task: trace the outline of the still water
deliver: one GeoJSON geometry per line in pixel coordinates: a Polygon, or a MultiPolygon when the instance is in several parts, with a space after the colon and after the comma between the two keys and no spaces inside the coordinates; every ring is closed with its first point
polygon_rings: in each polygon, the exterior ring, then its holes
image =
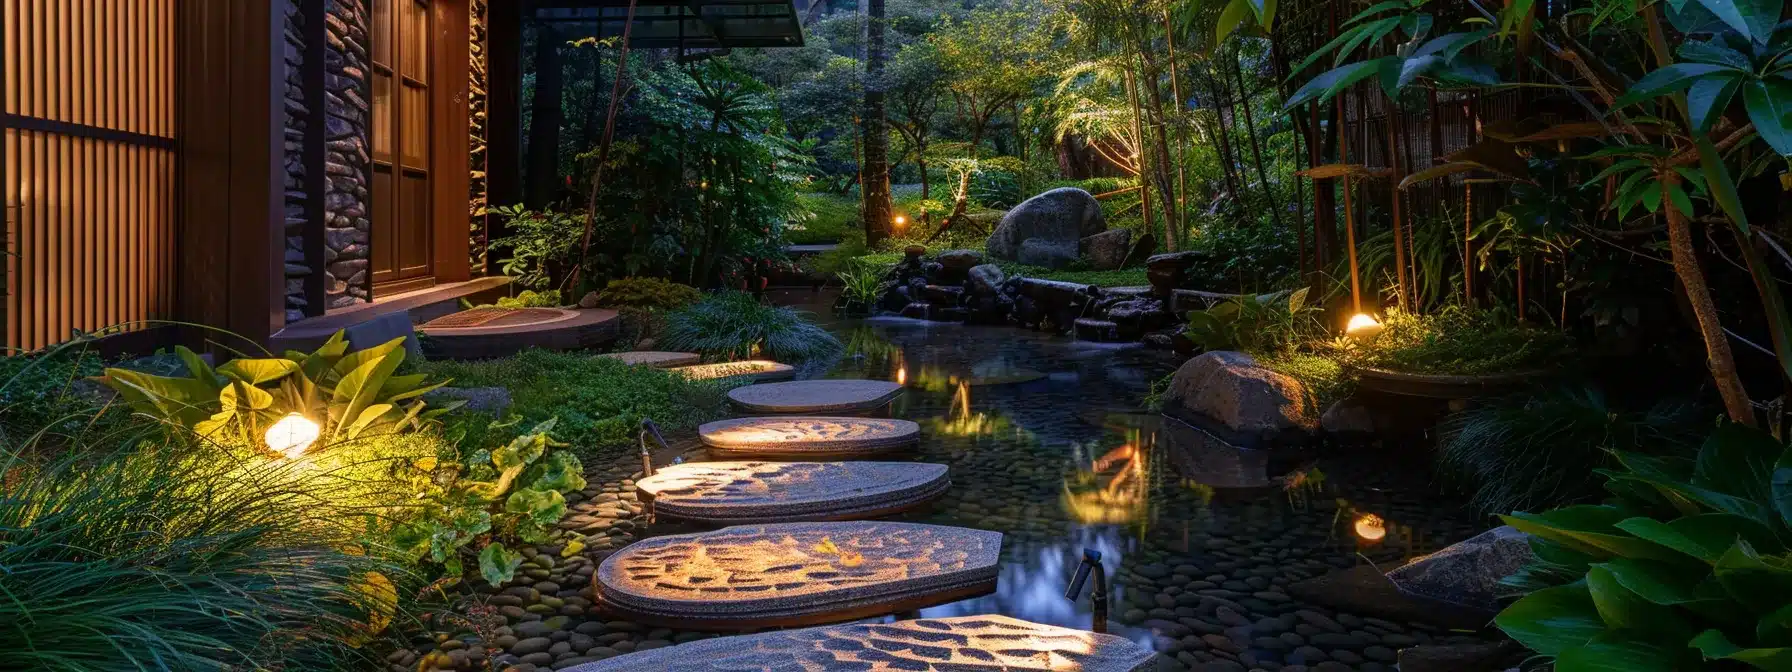
{"type": "MultiPolygon", "coordinates": [[[[1176,370],[1171,354],[1140,348],[1086,343],[1011,327],[980,327],[893,318],[845,320],[828,316],[829,295],[797,291],[776,298],[811,311],[848,345],[847,355],[818,376],[893,380],[908,388],[889,413],[920,423],[924,437],[914,459],[949,465],[953,486],[948,495],[905,520],[1002,531],[1006,537],[996,593],[923,610],[921,616],[998,614],[1087,630],[1093,613],[1086,593],[1073,603],[1063,594],[1085,548],[1099,551],[1110,579],[1111,631],[1162,650],[1181,646],[1151,627],[1184,618],[1210,619],[1211,606],[1194,613],[1201,596],[1219,597],[1248,611],[1246,620],[1273,619],[1308,607],[1284,590],[1293,582],[1370,561],[1384,569],[1472,535],[1488,526],[1461,512],[1455,499],[1434,492],[1425,452],[1388,446],[1326,449],[1309,455],[1271,456],[1214,443],[1199,431],[1145,409],[1151,383],[1176,370]]],[[[1293,653],[1267,646],[1254,659],[1295,663],[1293,653]]],[[[686,459],[704,459],[699,449],[686,459]]]]}

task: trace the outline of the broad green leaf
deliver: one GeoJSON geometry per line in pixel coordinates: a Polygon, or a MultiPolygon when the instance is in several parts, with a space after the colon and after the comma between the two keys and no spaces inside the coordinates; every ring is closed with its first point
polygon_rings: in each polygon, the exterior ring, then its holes
{"type": "Polygon", "coordinates": [[[541,457],[547,445],[545,438],[541,433],[530,433],[515,438],[505,446],[492,452],[492,462],[496,467],[503,469],[530,464],[541,457]]]}
{"type": "Polygon", "coordinates": [[[1756,42],[1765,44],[1772,35],[1773,27],[1779,22],[1782,6],[1781,0],[1699,0],[1699,4],[1712,13],[1719,19],[1742,36],[1756,42]]]}
{"type": "Polygon", "coordinates": [[[121,395],[136,411],[191,426],[210,416],[217,404],[220,387],[192,378],[163,377],[125,369],[107,368],[102,381],[121,395]]]}
{"type": "Polygon", "coordinates": [[[1433,71],[1433,77],[1446,83],[1475,85],[1487,87],[1498,86],[1501,81],[1495,68],[1489,63],[1480,59],[1464,56],[1456,59],[1433,71]]]}
{"type": "Polygon", "coordinates": [[[1686,565],[1658,561],[1618,558],[1595,565],[1629,591],[1654,604],[1668,606],[1694,602],[1700,599],[1695,590],[1697,583],[1706,575],[1704,571],[1689,569],[1686,565]]]}
{"type": "Polygon", "coordinates": [[[345,440],[353,440],[368,428],[373,426],[394,409],[394,405],[387,403],[380,403],[367,406],[342,435],[345,440]]]}
{"type": "Polygon", "coordinates": [[[1755,615],[1772,613],[1792,603],[1792,567],[1788,567],[1786,560],[1779,558],[1763,558],[1748,542],[1739,540],[1719,559],[1713,569],[1714,575],[1732,599],[1748,607],[1755,615]]]}
{"type": "Polygon", "coordinates": [[[239,358],[228,362],[218,367],[217,372],[251,385],[255,385],[278,380],[299,371],[299,364],[287,359],[273,358],[261,359],[239,358]]]}
{"type": "Polygon", "coordinates": [[[1378,74],[1380,65],[1377,61],[1366,61],[1343,66],[1318,75],[1295,91],[1284,106],[1284,110],[1289,110],[1310,101],[1325,102],[1337,93],[1362,80],[1378,74]]]}
{"type": "Polygon", "coordinates": [[[1363,44],[1373,45],[1398,27],[1400,23],[1400,18],[1392,17],[1366,24],[1354,31],[1355,35],[1339,49],[1334,58],[1334,67],[1340,66],[1363,44]]]}
{"type": "Polygon", "coordinates": [[[1776,671],[1792,670],[1792,648],[1753,648],[1745,649],[1734,644],[1719,630],[1709,629],[1692,640],[1691,645],[1696,648],[1709,660],[1728,659],[1746,663],[1758,669],[1776,671]]]}
{"type": "Polygon", "coordinates": [[[1597,184],[1609,177],[1630,170],[1647,166],[1641,159],[1626,159],[1613,163],[1582,184],[1583,187],[1597,184]]]}
{"type": "Polygon", "coordinates": [[[1725,423],[1713,431],[1702,445],[1695,464],[1695,470],[1692,481],[1693,485],[1755,501],[1767,501],[1770,497],[1772,474],[1775,464],[1785,452],[1785,447],[1770,435],[1737,423],[1725,423]]]}
{"type": "Polygon", "coordinates": [[[1556,656],[1569,649],[1586,645],[1592,639],[1606,630],[1584,582],[1535,591],[1508,606],[1497,615],[1494,622],[1503,632],[1528,648],[1547,656],[1556,656]]]}
{"type": "Polygon", "coordinates": [[[1215,27],[1215,45],[1222,44],[1230,34],[1239,30],[1253,15],[1253,5],[1250,0],[1230,0],[1216,20],[1215,27]]]}
{"type": "Polygon", "coordinates": [[[1694,217],[1694,209],[1690,198],[1682,186],[1678,183],[1672,183],[1667,186],[1668,195],[1673,206],[1681,212],[1684,217],[1690,218],[1694,217]]]}
{"type": "Polygon", "coordinates": [[[558,491],[523,488],[515,491],[505,500],[505,512],[523,515],[534,524],[544,527],[550,527],[558,523],[566,511],[565,500],[558,491]]]}
{"type": "Polygon", "coordinates": [[[1647,211],[1653,213],[1658,210],[1662,200],[1663,190],[1660,182],[1652,180],[1640,186],[1639,193],[1640,201],[1647,211]]]}
{"type": "Polygon", "coordinates": [[[1792,644],[1792,604],[1789,604],[1758,620],[1756,631],[1756,638],[1758,643],[1775,645],[1792,644]]]}
{"type": "Polygon", "coordinates": [[[1765,80],[1757,79],[1743,85],[1745,106],[1757,133],[1782,157],[1792,157],[1792,83],[1769,79],[1765,80]]]}
{"type": "Polygon", "coordinates": [[[1666,523],[1647,518],[1632,518],[1619,522],[1616,527],[1637,537],[1714,565],[1725,552],[1739,539],[1755,542],[1773,543],[1773,534],[1758,522],[1744,517],[1725,513],[1714,513],[1683,517],[1666,523]]]}
{"type": "Polygon", "coordinates": [[[1540,514],[1518,513],[1500,516],[1505,523],[1527,533],[1540,536],[1601,559],[1616,557],[1674,560],[1677,556],[1659,545],[1630,535],[1614,526],[1623,519],[1624,513],[1613,507],[1598,505],[1580,505],[1559,508],[1540,514]]]}
{"type": "Polygon", "coordinates": [[[1478,31],[1451,33],[1439,36],[1428,41],[1413,52],[1413,57],[1433,55],[1440,57],[1444,61],[1451,61],[1464,49],[1490,36],[1492,31],[1478,31]]]}
{"type": "Polygon", "coordinates": [[[494,542],[487,545],[479,555],[480,572],[483,579],[489,584],[496,587],[511,580],[514,576],[515,570],[523,563],[523,558],[519,553],[511,552],[501,543],[494,542]]]}
{"type": "Polygon", "coordinates": [[[1716,40],[1686,40],[1678,47],[1677,52],[1682,59],[1693,62],[1727,66],[1739,70],[1748,71],[1754,68],[1747,55],[1720,43],[1716,40]]]}
{"type": "Polygon", "coordinates": [[[1404,88],[1422,76],[1428,73],[1431,69],[1442,65],[1444,61],[1443,57],[1435,55],[1417,55],[1403,60],[1402,67],[1397,83],[1397,87],[1404,88]]]}
{"type": "Polygon", "coordinates": [[[219,386],[216,375],[212,367],[200,356],[184,346],[176,346],[175,350],[177,356],[187,368],[192,377],[215,388],[219,386]]]}
{"type": "Polygon", "coordinates": [[[332,372],[337,376],[344,376],[369,362],[402,352],[405,337],[399,337],[382,344],[342,356],[331,368],[332,372]]]}
{"type": "Polygon", "coordinates": [[[1775,515],[1764,505],[1765,499],[1757,501],[1693,485],[1676,480],[1669,480],[1632,474],[1618,474],[1617,478],[1639,481],[1653,486],[1665,495],[1676,497],[1695,504],[1703,509],[1743,516],[1764,525],[1770,524],[1775,515]]]}
{"type": "Polygon", "coordinates": [[[1608,628],[1651,633],[1683,641],[1690,635],[1690,627],[1675,612],[1673,608],[1655,603],[1630,590],[1602,563],[1589,568],[1585,578],[1588,592],[1599,615],[1608,628]]]}
{"type": "Polygon", "coordinates": [[[402,362],[403,350],[388,351],[388,356],[371,360],[343,375],[332,392],[332,415],[338,415],[337,437],[341,436],[343,426],[352,418],[358,418],[365,409],[374,404],[383,385],[402,362]],[[339,416],[336,409],[341,404],[339,416]]]}
{"type": "Polygon", "coordinates": [[[1743,81],[1743,77],[1739,74],[1721,74],[1698,78],[1687,90],[1688,113],[1695,132],[1707,133],[1717,119],[1721,117],[1743,81]]]}
{"type": "Polygon", "coordinates": [[[1257,22],[1265,31],[1273,30],[1277,9],[1277,0],[1249,0],[1257,22]]]}
{"type": "MultiPolygon", "coordinates": [[[[1300,61],[1291,71],[1290,79],[1297,75],[1346,42],[1353,38],[1355,30],[1343,32],[1300,61]]],[[[1248,2],[1248,0],[1233,0],[1237,2],[1248,2]]]]}
{"type": "Polygon", "coordinates": [[[1619,109],[1683,89],[1690,85],[1697,78],[1719,72],[1729,70],[1722,66],[1694,63],[1678,63],[1661,68],[1649,73],[1637,82],[1613,104],[1613,109],[1619,109]]]}
{"type": "Polygon", "coordinates": [[[1406,10],[1410,4],[1404,0],[1385,0],[1361,11],[1349,18],[1342,26],[1346,27],[1372,17],[1383,12],[1391,10],[1406,10]]]}
{"type": "Polygon", "coordinates": [[[1569,648],[1560,652],[1554,666],[1555,672],[1676,672],[1688,669],[1685,664],[1693,656],[1692,651],[1679,643],[1685,639],[1664,641],[1659,637],[1651,637],[1641,632],[1609,630],[1594,637],[1583,645],[1569,648]]]}

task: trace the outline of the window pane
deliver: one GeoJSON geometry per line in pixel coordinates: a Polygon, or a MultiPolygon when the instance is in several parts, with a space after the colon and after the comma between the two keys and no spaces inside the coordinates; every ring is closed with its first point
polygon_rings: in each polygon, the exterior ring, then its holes
{"type": "Polygon", "coordinates": [[[397,0],[404,8],[401,41],[404,48],[402,70],[406,75],[423,82],[428,82],[429,24],[428,8],[414,0],[397,0]]]}
{"type": "Polygon", "coordinates": [[[372,73],[372,126],[370,130],[374,160],[391,162],[393,149],[392,144],[393,136],[392,117],[393,119],[392,76],[372,73]]]}
{"type": "Polygon", "coordinates": [[[399,86],[403,94],[401,124],[401,148],[404,166],[419,169],[428,169],[429,118],[428,113],[428,89],[403,84],[399,86]]]}
{"type": "Polygon", "coordinates": [[[396,218],[393,183],[393,176],[390,168],[377,167],[372,171],[373,185],[371,197],[372,215],[372,244],[371,248],[373,269],[376,273],[388,273],[396,270],[394,245],[396,226],[396,218]]]}
{"type": "Polygon", "coordinates": [[[401,180],[404,201],[403,205],[405,218],[397,243],[400,270],[411,270],[429,266],[432,249],[429,233],[430,226],[428,196],[429,191],[427,178],[406,174],[401,180]]]}
{"type": "MultiPolygon", "coordinates": [[[[392,26],[391,3],[395,0],[372,0],[373,13],[370,38],[373,62],[390,67],[392,63],[391,56],[391,44],[393,36],[392,26]]],[[[410,2],[410,0],[396,0],[400,2],[410,2]]]]}

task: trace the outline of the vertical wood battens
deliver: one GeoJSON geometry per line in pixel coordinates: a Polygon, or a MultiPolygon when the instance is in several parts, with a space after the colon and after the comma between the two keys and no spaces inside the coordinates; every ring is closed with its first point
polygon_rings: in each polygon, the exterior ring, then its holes
{"type": "Polygon", "coordinates": [[[40,349],[69,338],[75,331],[90,332],[116,325],[170,317],[174,265],[175,179],[173,36],[175,0],[0,0],[5,26],[0,28],[0,75],[4,75],[4,128],[0,135],[0,193],[5,195],[5,277],[4,338],[7,351],[40,349]]]}

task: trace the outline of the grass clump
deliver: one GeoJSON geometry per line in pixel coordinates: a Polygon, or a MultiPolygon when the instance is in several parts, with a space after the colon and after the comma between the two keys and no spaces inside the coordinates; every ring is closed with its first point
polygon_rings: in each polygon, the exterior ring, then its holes
{"type": "Polygon", "coordinates": [[[838,355],[843,349],[842,343],[829,332],[808,320],[804,313],[790,308],[767,305],[748,293],[725,291],[710,295],[700,302],[684,309],[667,314],[664,328],[657,341],[662,349],[702,353],[707,360],[718,361],[761,357],[787,363],[801,363],[828,359],[838,355]]]}
{"type": "Polygon", "coordinates": [[[632,277],[612,280],[598,293],[597,303],[600,307],[617,308],[633,308],[653,310],[671,310],[686,307],[702,299],[701,291],[690,286],[655,277],[632,277]]]}
{"type": "Polygon", "coordinates": [[[1652,455],[1690,455],[1701,441],[1698,407],[1675,400],[1662,401],[1641,412],[1613,406],[1601,391],[1593,388],[1562,388],[1507,396],[1471,407],[1448,417],[1441,426],[1437,466],[1441,476],[1472,493],[1469,505],[1481,514],[1542,510],[1573,503],[1599,499],[1602,480],[1594,470],[1616,466],[1615,452],[1652,455]]]}
{"type": "Polygon", "coordinates": [[[103,431],[115,426],[126,413],[115,409],[102,410],[100,399],[92,394],[93,385],[81,383],[84,379],[100,375],[105,365],[98,355],[77,345],[47,353],[0,357],[0,445],[16,446],[31,442],[54,443],[90,431],[103,431]]]}
{"type": "Polygon", "coordinates": [[[1316,412],[1322,412],[1336,402],[1349,397],[1355,388],[1355,381],[1334,358],[1312,353],[1291,350],[1257,355],[1253,356],[1261,364],[1270,369],[1291,377],[1300,382],[1309,394],[1316,412]]]}
{"type": "Polygon", "coordinates": [[[431,376],[451,378],[461,387],[499,386],[509,389],[512,401],[511,412],[519,416],[524,427],[555,418],[553,435],[583,456],[614,456],[615,452],[632,446],[640,419],[649,418],[670,429],[688,428],[727,415],[726,381],[695,381],[672,372],[628,365],[614,359],[589,354],[530,349],[510,358],[480,361],[431,361],[422,367],[431,376]]]}
{"type": "Polygon", "coordinates": [[[1500,314],[1451,306],[1426,316],[1391,310],[1385,319],[1383,331],[1365,347],[1353,349],[1353,364],[1410,373],[1470,375],[1512,372],[1549,365],[1569,356],[1574,351],[1570,339],[1558,331],[1513,323],[1500,314]]]}

